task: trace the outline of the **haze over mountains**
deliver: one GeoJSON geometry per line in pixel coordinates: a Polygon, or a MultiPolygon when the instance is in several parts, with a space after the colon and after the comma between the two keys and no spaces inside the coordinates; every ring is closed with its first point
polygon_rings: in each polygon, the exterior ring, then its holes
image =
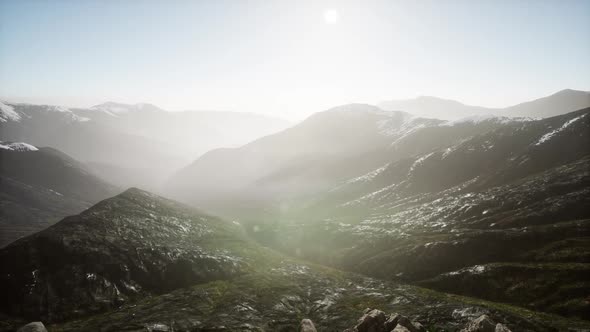
{"type": "Polygon", "coordinates": [[[88,109],[72,108],[57,106],[3,103],[0,118],[0,139],[7,141],[22,141],[35,145],[52,147],[60,150],[85,163],[98,174],[110,181],[126,187],[136,185],[155,190],[168,173],[182,166],[199,155],[213,148],[240,145],[258,137],[281,130],[288,125],[287,121],[255,114],[232,112],[167,112],[153,105],[145,104],[130,105],[108,102],[88,109]]]}
{"type": "Polygon", "coordinates": [[[78,213],[98,202],[119,192],[119,189],[94,175],[90,172],[86,166],[61,152],[52,148],[38,148],[25,143],[0,143],[0,218],[0,248],[19,238],[41,230],[69,215],[78,213]]]}
{"type": "Polygon", "coordinates": [[[588,106],[590,102],[590,92],[565,89],[547,97],[504,108],[491,108],[476,106],[466,105],[456,101],[426,96],[419,97],[412,99],[383,101],[377,105],[384,110],[397,111],[405,111],[423,117],[452,120],[468,116],[479,115],[491,115],[513,117],[524,117],[541,118],[559,115],[564,113],[564,110],[574,111],[588,106]]]}
{"type": "Polygon", "coordinates": [[[0,155],[2,187],[2,231],[7,230],[6,244],[30,232],[37,231],[0,249],[1,331],[8,331],[31,320],[42,320],[55,330],[74,331],[108,330],[189,331],[295,331],[302,318],[311,318],[319,329],[340,331],[351,327],[365,307],[394,311],[424,323],[428,330],[458,330],[484,313],[513,331],[561,331],[590,329],[590,210],[590,103],[587,92],[564,90],[553,95],[494,112],[428,97],[396,104],[405,108],[393,111],[366,104],[342,105],[313,115],[290,128],[279,130],[283,122],[255,115],[233,113],[167,112],[148,104],[127,105],[108,103],[85,109],[2,103],[0,155]],[[414,114],[436,112],[454,115],[443,120],[414,114]],[[130,182],[142,187],[128,189],[130,182]],[[169,198],[149,193],[147,188],[169,198]]]}

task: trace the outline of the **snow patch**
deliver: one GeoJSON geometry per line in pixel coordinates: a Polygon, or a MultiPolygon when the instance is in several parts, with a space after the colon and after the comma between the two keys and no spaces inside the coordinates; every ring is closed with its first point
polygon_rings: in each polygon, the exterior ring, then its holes
{"type": "Polygon", "coordinates": [[[420,165],[427,159],[435,153],[433,152],[424,155],[416,160],[411,167],[409,172],[412,173],[415,169],[417,167],[420,165]]]}
{"type": "Polygon", "coordinates": [[[489,114],[483,115],[473,115],[455,120],[445,122],[439,126],[453,126],[461,124],[477,124],[488,121],[495,121],[496,123],[505,124],[513,122],[524,121],[530,121],[533,119],[525,118],[512,118],[500,116],[489,114]]]}
{"type": "Polygon", "coordinates": [[[577,121],[584,117],[588,113],[586,113],[579,116],[569,120],[563,124],[560,128],[553,130],[548,133],[544,134],[534,145],[538,146],[548,141],[557,134],[564,130],[572,124],[577,121]]]}
{"type": "Polygon", "coordinates": [[[22,142],[13,142],[15,143],[1,142],[0,140],[0,149],[23,152],[24,151],[39,151],[37,150],[39,149],[32,145],[22,142]]]}
{"type": "Polygon", "coordinates": [[[352,179],[349,180],[345,183],[350,184],[360,182],[367,182],[373,179],[384,171],[389,165],[389,163],[385,165],[368,173],[352,179]]]}
{"type": "Polygon", "coordinates": [[[0,122],[8,122],[8,120],[17,122],[21,120],[21,116],[16,112],[12,106],[0,102],[0,122]]]}

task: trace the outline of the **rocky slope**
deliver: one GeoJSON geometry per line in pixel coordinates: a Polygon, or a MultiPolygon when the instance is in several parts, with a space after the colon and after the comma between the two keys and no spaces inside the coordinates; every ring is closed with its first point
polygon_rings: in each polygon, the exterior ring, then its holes
{"type": "Polygon", "coordinates": [[[68,156],[52,148],[37,148],[27,143],[12,143],[0,142],[0,195],[1,199],[0,208],[0,248],[19,238],[36,232],[58,221],[66,216],[78,213],[100,200],[112,196],[120,190],[95,176],[82,164],[68,156]]]}
{"type": "MultiPolygon", "coordinates": [[[[495,127],[440,147],[433,143],[415,154],[393,153],[402,149],[405,139],[413,139],[412,134],[388,147],[390,161],[384,161],[368,172],[340,182],[329,189],[291,200],[267,200],[250,211],[243,208],[240,220],[255,238],[282,251],[334,266],[380,278],[419,282],[436,289],[524,306],[532,309],[554,312],[569,316],[590,319],[590,306],[588,302],[587,241],[589,231],[588,214],[590,179],[590,108],[560,116],[536,121],[494,122],[495,127]],[[489,270],[493,277],[479,278],[475,267],[495,263],[489,270]],[[497,288],[514,282],[526,286],[499,294],[497,288]],[[562,275],[569,276],[558,288],[552,283],[562,275]],[[470,288],[462,288],[466,278],[473,278],[470,288]],[[551,268],[538,268],[541,261],[551,268]],[[466,268],[466,273],[454,273],[466,268]]],[[[432,128],[424,128],[415,133],[426,140],[437,136],[423,136],[432,128]]],[[[470,129],[483,124],[466,124],[470,129]]]]}
{"type": "Polygon", "coordinates": [[[387,112],[371,105],[351,104],[315,114],[298,125],[279,133],[262,138],[239,148],[215,150],[206,154],[170,178],[166,191],[170,196],[232,218],[240,217],[253,211],[266,211],[270,213],[286,209],[297,210],[301,208],[298,204],[307,205],[304,199],[315,194],[322,194],[343,182],[375,170],[392,160],[403,160],[418,153],[423,153],[458,143],[467,138],[501,127],[507,119],[492,118],[477,122],[468,121],[448,124],[440,120],[417,118],[403,112],[387,112]]]}
{"type": "Polygon", "coordinates": [[[461,327],[475,317],[487,314],[518,331],[547,331],[571,327],[584,328],[589,323],[545,314],[538,314],[519,308],[457,296],[452,296],[420,288],[339,271],[307,263],[281,254],[248,239],[238,224],[206,215],[199,211],[137,189],[130,189],[122,194],[103,201],[79,215],[70,217],[47,229],[0,250],[0,264],[4,267],[0,279],[2,322],[0,330],[10,330],[32,320],[44,321],[50,331],[115,331],[130,330],[167,331],[296,331],[302,318],[311,318],[319,330],[341,331],[354,325],[357,313],[368,307],[378,307],[388,311],[395,311],[427,326],[449,329],[461,327]]]}

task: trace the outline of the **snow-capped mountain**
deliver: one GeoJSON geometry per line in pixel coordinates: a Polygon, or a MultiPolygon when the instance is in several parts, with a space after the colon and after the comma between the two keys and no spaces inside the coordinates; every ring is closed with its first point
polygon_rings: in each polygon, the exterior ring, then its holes
{"type": "Polygon", "coordinates": [[[25,142],[0,142],[0,195],[1,199],[0,208],[0,248],[19,238],[38,231],[51,225],[67,215],[78,213],[93,204],[118,192],[117,188],[92,174],[85,165],[54,149],[43,147],[39,148],[25,142]]]}
{"type": "Polygon", "coordinates": [[[32,144],[57,148],[90,165],[97,172],[110,181],[119,183],[124,186],[139,186],[155,190],[164,177],[210,149],[240,145],[257,138],[285,128],[289,123],[282,120],[255,114],[232,112],[168,112],[150,104],[127,104],[108,102],[87,109],[45,105],[35,105],[20,103],[0,103],[0,140],[11,141],[25,141],[32,144]]]}

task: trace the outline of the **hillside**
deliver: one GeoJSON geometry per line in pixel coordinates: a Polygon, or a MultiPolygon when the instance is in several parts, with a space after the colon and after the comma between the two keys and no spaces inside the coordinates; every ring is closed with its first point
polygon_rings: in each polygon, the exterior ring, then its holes
{"type": "Polygon", "coordinates": [[[23,141],[35,145],[51,147],[60,150],[78,160],[89,164],[93,171],[100,174],[104,178],[123,187],[139,186],[156,190],[170,173],[207,151],[215,148],[236,146],[285,128],[289,125],[286,121],[256,114],[233,112],[201,112],[197,111],[169,112],[149,104],[125,104],[108,102],[89,108],[70,108],[59,106],[16,103],[0,103],[2,111],[0,115],[0,140],[9,141],[23,141]],[[128,176],[130,172],[135,176],[128,176]]]}
{"type": "Polygon", "coordinates": [[[131,189],[119,195],[101,202],[79,215],[66,218],[54,226],[0,250],[0,263],[4,267],[0,287],[3,294],[0,307],[6,315],[2,329],[21,324],[25,320],[43,320],[51,330],[61,331],[100,330],[114,331],[139,329],[187,331],[204,330],[294,331],[303,317],[314,319],[318,328],[342,330],[355,324],[357,314],[367,307],[379,307],[389,311],[394,310],[431,326],[454,328],[465,325],[471,319],[485,313],[517,330],[548,331],[552,328],[583,327],[588,323],[547,315],[533,315],[527,310],[456,296],[450,296],[419,288],[332,270],[282,255],[249,240],[237,224],[204,214],[194,209],[137,189],[131,189]]]}
{"type": "Polygon", "coordinates": [[[78,213],[100,200],[115,194],[119,189],[92,174],[84,165],[61,152],[51,148],[38,148],[26,143],[14,143],[0,142],[0,195],[2,199],[0,209],[0,248],[19,238],[36,232],[58,221],[65,216],[78,213]]]}

